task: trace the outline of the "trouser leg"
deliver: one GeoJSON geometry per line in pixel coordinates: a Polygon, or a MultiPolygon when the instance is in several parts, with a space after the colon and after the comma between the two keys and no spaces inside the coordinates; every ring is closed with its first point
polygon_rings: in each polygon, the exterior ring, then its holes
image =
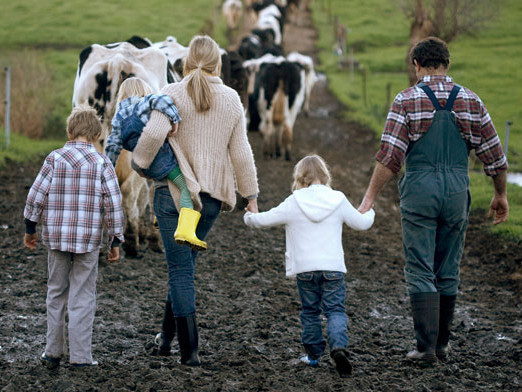
{"type": "Polygon", "coordinates": [[[47,356],[57,358],[65,354],[66,350],[65,327],[65,318],[69,288],[69,272],[71,268],[71,253],[54,250],[49,250],[48,257],[48,283],[46,303],[47,313],[47,335],[45,353],[47,356]]]}
{"type": "Polygon", "coordinates": [[[98,270],[99,249],[92,252],[74,255],[72,267],[70,274],[69,306],[68,310],[69,320],[70,363],[82,364],[92,362],[92,344],[93,324],[96,307],[96,286],[98,270]]]}

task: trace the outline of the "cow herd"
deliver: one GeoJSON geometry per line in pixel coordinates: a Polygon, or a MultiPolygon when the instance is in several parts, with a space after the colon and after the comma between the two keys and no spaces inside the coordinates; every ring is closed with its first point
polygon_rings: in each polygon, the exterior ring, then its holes
{"type": "MultiPolygon", "coordinates": [[[[311,90],[316,79],[312,58],[295,52],[285,55],[282,46],[285,18],[290,10],[295,9],[298,1],[280,0],[247,1],[244,5],[238,0],[225,0],[223,10],[228,21],[227,10],[233,9],[236,14],[234,18],[230,17],[231,23],[237,23],[237,12],[246,9],[255,22],[254,27],[241,41],[237,50],[221,50],[222,58],[221,77],[224,83],[237,91],[245,108],[248,120],[248,129],[252,131],[259,130],[263,138],[263,154],[268,158],[284,155],[285,159],[290,159],[293,128],[297,115],[302,111],[308,111],[311,90]]],[[[146,38],[134,36],[125,41],[103,45],[93,44],[81,51],[74,86],[72,106],[85,104],[95,107],[102,121],[102,134],[96,149],[102,152],[111,129],[111,122],[116,110],[116,99],[119,87],[126,78],[134,76],[144,79],[157,93],[168,83],[179,82],[183,77],[183,62],[189,48],[182,45],[171,35],[161,42],[152,42],[146,38]]],[[[124,247],[127,256],[137,256],[140,239],[148,238],[150,248],[160,250],[158,234],[150,227],[150,188],[146,180],[135,173],[130,167],[131,154],[123,150],[116,165],[127,220],[124,247]]]]}

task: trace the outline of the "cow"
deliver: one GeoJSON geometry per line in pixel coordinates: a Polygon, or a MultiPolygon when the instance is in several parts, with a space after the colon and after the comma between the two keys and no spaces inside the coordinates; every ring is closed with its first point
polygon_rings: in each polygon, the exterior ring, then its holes
{"type": "MultiPolygon", "coordinates": [[[[102,134],[96,147],[102,153],[111,128],[110,124],[116,110],[116,100],[119,87],[126,78],[133,76],[139,77],[147,82],[155,92],[159,92],[168,82],[169,65],[166,57],[159,49],[152,47],[144,47],[140,49],[129,42],[119,42],[114,44],[102,45],[94,44],[84,49],[80,54],[74,87],[72,103],[73,107],[84,104],[94,107],[97,111],[102,121],[102,134]]],[[[125,241],[122,246],[128,257],[135,257],[138,253],[140,238],[148,239],[149,246],[152,250],[161,251],[159,236],[152,228],[150,210],[150,189],[147,181],[132,170],[130,164],[131,156],[129,152],[122,151],[116,165],[116,171],[123,197],[123,205],[126,216],[125,241]]]]}
{"type": "Polygon", "coordinates": [[[256,77],[255,90],[253,95],[260,118],[259,130],[263,137],[263,155],[267,158],[273,158],[283,155],[287,161],[291,160],[291,148],[293,136],[293,128],[296,119],[304,104],[305,98],[305,69],[300,63],[286,61],[262,63],[256,77]]]}
{"type": "Polygon", "coordinates": [[[273,4],[261,9],[258,13],[258,18],[256,26],[256,29],[263,31],[264,30],[270,30],[273,34],[273,42],[278,45],[282,45],[282,40],[283,28],[284,24],[283,15],[279,7],[273,4]]]}
{"type": "Polygon", "coordinates": [[[287,55],[287,60],[291,62],[296,62],[302,65],[305,71],[305,101],[303,110],[306,115],[310,114],[309,113],[309,109],[311,93],[313,87],[317,80],[317,76],[315,72],[314,66],[313,59],[309,56],[304,55],[297,52],[292,52],[287,55]]]}
{"type": "Polygon", "coordinates": [[[226,0],[222,6],[222,12],[225,17],[227,23],[227,27],[230,31],[236,28],[242,15],[243,8],[241,0],[226,0]]]}

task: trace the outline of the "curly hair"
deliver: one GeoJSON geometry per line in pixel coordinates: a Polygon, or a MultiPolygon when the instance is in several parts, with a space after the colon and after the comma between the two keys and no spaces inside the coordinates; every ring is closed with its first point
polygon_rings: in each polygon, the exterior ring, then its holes
{"type": "Polygon", "coordinates": [[[436,37],[428,37],[415,45],[411,50],[410,55],[412,63],[416,60],[419,65],[424,68],[432,68],[437,69],[441,64],[444,68],[448,68],[450,60],[450,54],[446,43],[442,40],[436,37]]]}

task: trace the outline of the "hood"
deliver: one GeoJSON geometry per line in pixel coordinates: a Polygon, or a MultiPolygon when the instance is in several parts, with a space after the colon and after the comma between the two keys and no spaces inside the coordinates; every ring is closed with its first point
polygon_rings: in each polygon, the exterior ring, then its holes
{"type": "Polygon", "coordinates": [[[319,222],[325,219],[337,209],[345,198],[343,192],[332,190],[329,186],[317,184],[318,185],[312,185],[307,188],[305,188],[294,191],[293,195],[299,207],[308,219],[314,222],[319,222]]]}

